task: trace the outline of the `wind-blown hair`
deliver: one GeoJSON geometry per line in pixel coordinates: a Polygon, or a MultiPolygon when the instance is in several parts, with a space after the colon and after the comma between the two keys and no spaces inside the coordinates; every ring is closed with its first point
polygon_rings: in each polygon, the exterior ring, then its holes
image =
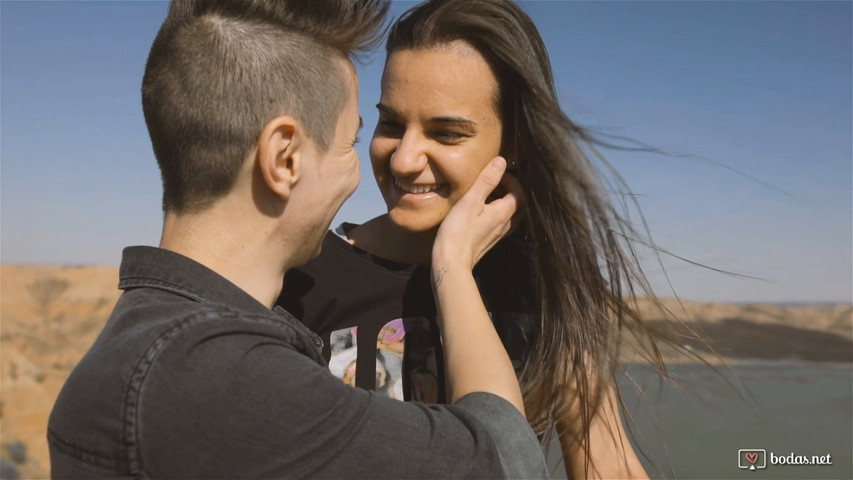
{"type": "Polygon", "coordinates": [[[627,219],[628,209],[615,208],[603,182],[610,181],[628,191],[621,179],[594,147],[602,144],[566,116],[558,103],[548,52],[531,18],[510,0],[432,0],[410,9],[392,26],[387,45],[388,56],[399,50],[430,48],[462,40],[477,50],[491,67],[499,86],[496,101],[503,125],[501,153],[510,163],[517,162],[516,174],[525,190],[526,219],[508,241],[514,242],[514,251],[527,264],[538,323],[531,351],[520,377],[528,419],[536,432],[548,436],[555,425],[559,426],[561,441],[583,446],[588,443],[590,422],[600,404],[605,386],[612,384],[623,327],[629,327],[647,341],[649,356],[660,369],[663,365],[654,340],[660,335],[646,326],[630,306],[635,292],[651,293],[630,240],[636,233],[627,219]],[[606,180],[596,168],[602,166],[613,175],[606,180]]]}
{"type": "Polygon", "coordinates": [[[327,148],[347,99],[343,60],[374,45],[380,40],[388,7],[388,0],[175,0],[151,48],[142,85],[143,110],[164,186],[163,211],[179,213],[202,210],[231,189],[240,167],[267,122],[280,115],[291,115],[303,124],[309,137],[323,150],[327,148]]]}

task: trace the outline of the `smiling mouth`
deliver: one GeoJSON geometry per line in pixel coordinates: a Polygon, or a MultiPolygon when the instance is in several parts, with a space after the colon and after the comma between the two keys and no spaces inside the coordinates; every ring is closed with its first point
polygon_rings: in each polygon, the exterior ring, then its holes
{"type": "Polygon", "coordinates": [[[395,178],[394,182],[397,187],[404,192],[409,193],[418,194],[422,194],[434,192],[440,189],[444,184],[412,184],[404,183],[399,180],[395,178]]]}

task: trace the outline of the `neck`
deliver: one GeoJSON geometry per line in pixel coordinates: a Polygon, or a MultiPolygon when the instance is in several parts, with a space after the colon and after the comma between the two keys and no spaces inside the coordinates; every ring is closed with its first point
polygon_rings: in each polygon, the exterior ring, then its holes
{"type": "Polygon", "coordinates": [[[285,273],[290,266],[288,248],[282,248],[281,239],[276,242],[276,229],[271,225],[262,228],[256,221],[253,225],[250,215],[233,215],[226,206],[218,206],[197,214],[166,214],[160,247],[181,254],[204,265],[242,289],[262,304],[271,308],[280,293],[285,273]]]}
{"type": "Polygon", "coordinates": [[[413,232],[407,231],[394,224],[386,214],[375,218],[355,228],[348,234],[352,244],[379,257],[403,263],[422,265],[429,265],[431,261],[432,248],[437,232],[437,228],[422,232],[413,232]]]}

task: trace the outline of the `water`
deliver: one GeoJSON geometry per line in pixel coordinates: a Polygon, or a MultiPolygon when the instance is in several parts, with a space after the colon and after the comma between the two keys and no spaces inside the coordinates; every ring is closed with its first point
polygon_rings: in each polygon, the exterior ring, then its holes
{"type": "MultiPolygon", "coordinates": [[[[853,479],[853,364],[837,365],[773,362],[757,362],[733,366],[720,374],[703,365],[679,365],[671,367],[672,374],[680,380],[681,385],[662,381],[650,366],[630,365],[625,370],[639,388],[639,392],[624,375],[619,380],[628,411],[636,424],[635,444],[649,457],[643,461],[652,478],[706,478],[747,479],[768,478],[853,479]],[[772,465],[771,455],[788,457],[791,453],[809,457],[831,455],[832,465],[772,465]],[[766,453],[766,468],[742,469],[738,466],[740,449],[763,449],[766,453]]],[[[752,465],[744,460],[742,452],[740,462],[745,466],[761,465],[761,458],[752,465]]]]}

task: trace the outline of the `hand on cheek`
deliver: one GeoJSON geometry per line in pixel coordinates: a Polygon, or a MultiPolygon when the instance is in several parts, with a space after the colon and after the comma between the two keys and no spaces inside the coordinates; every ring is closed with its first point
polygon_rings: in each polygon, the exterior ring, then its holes
{"type": "Polygon", "coordinates": [[[439,229],[433,249],[433,264],[457,265],[470,270],[487,251],[516,226],[521,218],[523,194],[519,182],[511,175],[506,174],[506,161],[501,157],[496,157],[486,165],[471,187],[450,210],[439,229]]]}

